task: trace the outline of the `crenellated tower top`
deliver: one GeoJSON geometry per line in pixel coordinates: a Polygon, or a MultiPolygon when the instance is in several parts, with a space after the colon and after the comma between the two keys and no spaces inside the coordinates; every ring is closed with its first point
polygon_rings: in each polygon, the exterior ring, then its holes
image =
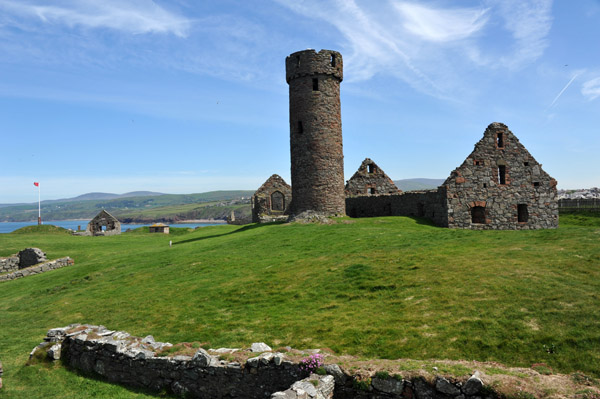
{"type": "Polygon", "coordinates": [[[311,49],[296,52],[286,57],[286,80],[288,84],[293,79],[315,75],[329,75],[339,79],[340,83],[343,79],[343,61],[342,56],[339,52],[325,49],[318,52],[311,49]]]}

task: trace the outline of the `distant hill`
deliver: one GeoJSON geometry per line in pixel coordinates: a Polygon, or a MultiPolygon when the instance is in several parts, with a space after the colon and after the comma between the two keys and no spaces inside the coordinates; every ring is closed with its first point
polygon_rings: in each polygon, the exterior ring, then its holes
{"type": "Polygon", "coordinates": [[[415,178],[411,179],[407,179],[395,180],[394,182],[399,189],[403,191],[419,190],[434,189],[441,185],[445,180],[445,179],[416,178],[415,178]]]}
{"type": "MultiPolygon", "coordinates": [[[[241,212],[240,205],[248,204],[253,191],[245,190],[234,190],[230,191],[216,191],[192,194],[172,194],[154,193],[145,191],[122,194],[98,193],[89,193],[73,198],[58,200],[42,201],[42,220],[92,219],[100,210],[105,209],[118,218],[121,214],[126,216],[128,221],[134,222],[138,219],[146,221],[149,217],[156,221],[175,221],[188,219],[225,218],[235,208],[237,214],[241,212]],[[156,208],[160,211],[152,212],[156,208]]],[[[8,205],[0,208],[0,222],[10,222],[31,221],[37,219],[37,203],[8,205]]],[[[249,213],[249,204],[245,208],[243,213],[249,213]]]]}
{"type": "Polygon", "coordinates": [[[155,196],[164,195],[164,193],[155,192],[147,191],[135,191],[131,192],[122,194],[105,193],[97,192],[88,193],[71,198],[52,200],[43,201],[43,203],[60,202],[68,202],[86,200],[104,200],[122,198],[136,197],[151,196],[155,196]]]}

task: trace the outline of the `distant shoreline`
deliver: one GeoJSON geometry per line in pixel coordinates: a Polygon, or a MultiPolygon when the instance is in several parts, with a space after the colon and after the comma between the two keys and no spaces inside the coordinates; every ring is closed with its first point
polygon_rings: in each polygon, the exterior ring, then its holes
{"type": "MultiPolygon", "coordinates": [[[[121,224],[151,224],[155,222],[159,222],[173,224],[186,224],[199,223],[222,224],[226,224],[227,222],[221,219],[201,219],[179,220],[175,222],[167,222],[161,221],[161,218],[157,218],[155,221],[141,220],[129,220],[126,222],[121,222],[121,224]]],[[[50,224],[53,222],[78,221],[87,222],[92,219],[63,219],[59,220],[48,220],[46,221],[42,220],[42,224],[50,224]]],[[[0,221],[0,223],[37,223],[37,220],[30,220],[28,221],[0,221]]]]}

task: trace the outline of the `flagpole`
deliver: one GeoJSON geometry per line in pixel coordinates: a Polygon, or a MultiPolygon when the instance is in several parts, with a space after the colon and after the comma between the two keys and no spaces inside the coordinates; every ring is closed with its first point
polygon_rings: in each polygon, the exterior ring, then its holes
{"type": "Polygon", "coordinates": [[[38,184],[38,225],[41,225],[41,189],[39,183],[38,184]]]}

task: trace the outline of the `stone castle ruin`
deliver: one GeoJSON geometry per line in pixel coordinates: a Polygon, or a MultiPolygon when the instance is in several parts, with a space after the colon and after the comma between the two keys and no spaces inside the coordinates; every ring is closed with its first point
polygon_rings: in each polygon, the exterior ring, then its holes
{"type": "Polygon", "coordinates": [[[113,216],[105,210],[103,210],[95,216],[88,224],[84,235],[99,236],[104,236],[117,235],[121,233],[121,225],[118,219],[113,216]]]}
{"type": "Polygon", "coordinates": [[[369,158],[366,158],[350,180],[347,181],[345,188],[345,197],[377,195],[390,195],[403,193],[379,166],[369,158]]]}
{"type": "Polygon", "coordinates": [[[329,50],[307,50],[294,53],[286,58],[286,79],[289,85],[290,115],[291,199],[285,194],[285,207],[280,207],[274,197],[284,193],[280,187],[289,187],[279,176],[274,175],[254,194],[253,205],[253,222],[265,222],[313,211],[325,216],[346,215],[353,217],[392,216],[411,216],[428,218],[441,227],[479,229],[526,229],[557,228],[558,222],[557,181],[547,174],[506,125],[496,122],[489,125],[474,150],[460,166],[454,170],[442,185],[433,190],[401,192],[384,172],[369,158],[365,159],[358,170],[344,187],[340,94],[340,84],[343,79],[343,61],[340,53],[329,50]]]}
{"type": "Polygon", "coordinates": [[[251,199],[252,207],[252,222],[259,222],[263,223],[276,221],[287,220],[289,213],[292,194],[291,186],[286,183],[279,175],[274,174],[255,192],[251,199]]]}

